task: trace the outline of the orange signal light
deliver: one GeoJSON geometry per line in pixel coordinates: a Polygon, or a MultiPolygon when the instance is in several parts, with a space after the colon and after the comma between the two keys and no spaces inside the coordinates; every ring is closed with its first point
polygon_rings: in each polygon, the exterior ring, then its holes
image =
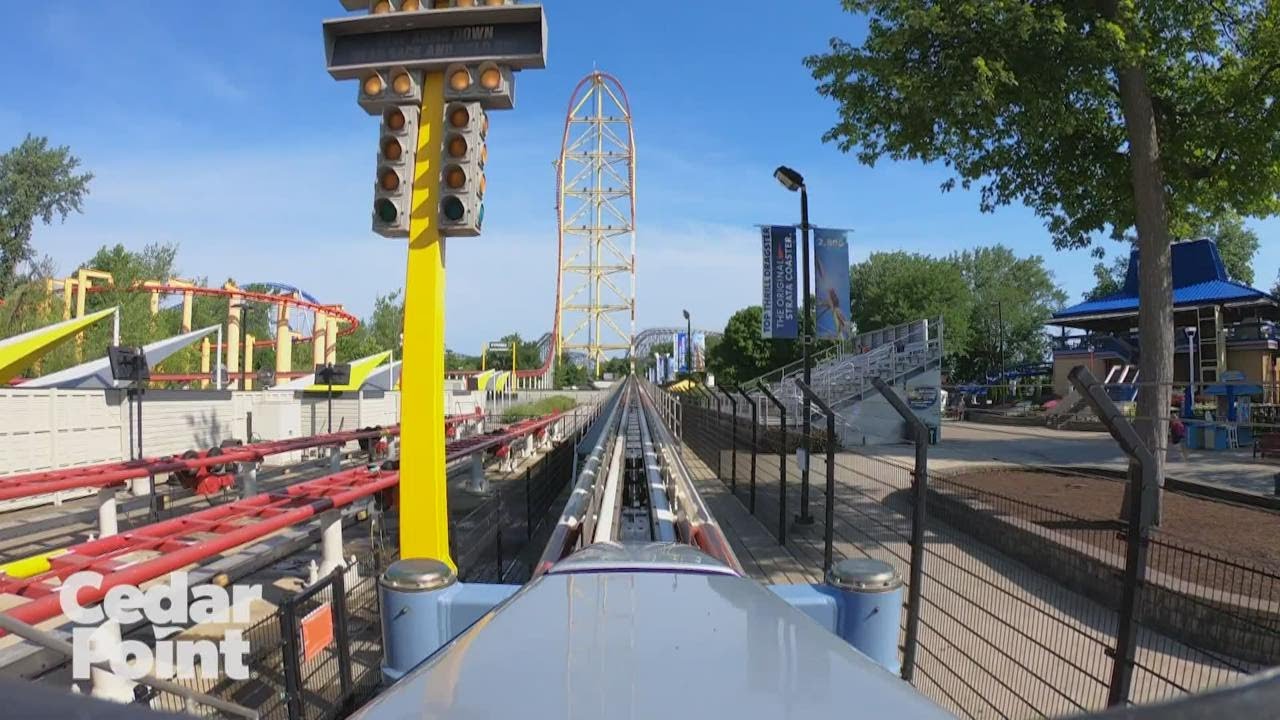
{"type": "Polygon", "coordinates": [[[383,156],[392,161],[399,160],[403,154],[403,149],[399,141],[394,138],[389,138],[383,143],[382,152],[383,156]]]}
{"type": "Polygon", "coordinates": [[[398,109],[391,109],[384,115],[384,122],[388,128],[394,131],[400,131],[405,127],[406,119],[402,111],[398,109]]]}
{"type": "Polygon", "coordinates": [[[408,12],[420,10],[421,8],[419,0],[402,0],[401,7],[401,11],[404,11],[408,12]]]}
{"type": "Polygon", "coordinates": [[[465,127],[470,122],[470,114],[465,106],[457,108],[449,114],[449,122],[452,127],[459,128],[465,127]]]}
{"type": "Polygon", "coordinates": [[[495,90],[500,86],[502,78],[499,70],[495,67],[489,67],[482,71],[480,78],[480,84],[483,89],[491,91],[495,90]]]}
{"type": "Polygon", "coordinates": [[[374,73],[366,77],[362,84],[362,89],[365,95],[370,96],[375,96],[381,94],[384,88],[382,79],[378,74],[374,73]]]}
{"type": "Polygon", "coordinates": [[[459,166],[451,166],[446,170],[445,181],[448,188],[456,190],[462,188],[466,182],[466,174],[459,166]]]}
{"type": "Polygon", "coordinates": [[[394,77],[392,81],[392,88],[394,92],[400,95],[408,95],[412,89],[412,80],[407,72],[401,72],[394,77]]]}
{"type": "Polygon", "coordinates": [[[398,174],[393,170],[387,169],[379,176],[379,183],[382,189],[389,192],[398,189],[400,185],[400,179],[398,174]]]}
{"type": "Polygon", "coordinates": [[[389,0],[379,0],[373,4],[370,10],[371,14],[382,14],[390,12],[392,10],[389,0]]]}
{"type": "Polygon", "coordinates": [[[447,146],[448,153],[451,157],[458,158],[465,157],[468,147],[466,139],[460,135],[455,135],[449,139],[447,146]]]}
{"type": "Polygon", "coordinates": [[[450,75],[449,81],[451,89],[460,92],[466,90],[472,83],[470,72],[465,67],[457,70],[450,75]]]}

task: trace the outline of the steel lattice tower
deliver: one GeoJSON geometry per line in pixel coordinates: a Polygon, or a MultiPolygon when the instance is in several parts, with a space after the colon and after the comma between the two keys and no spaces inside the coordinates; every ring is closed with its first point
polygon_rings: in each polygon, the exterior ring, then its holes
{"type": "Polygon", "coordinates": [[[557,356],[572,352],[583,352],[597,377],[607,352],[632,350],[635,334],[635,154],[630,106],[619,80],[603,72],[593,72],[581,80],[571,95],[557,171],[558,186],[559,272],[557,283],[557,356]]]}

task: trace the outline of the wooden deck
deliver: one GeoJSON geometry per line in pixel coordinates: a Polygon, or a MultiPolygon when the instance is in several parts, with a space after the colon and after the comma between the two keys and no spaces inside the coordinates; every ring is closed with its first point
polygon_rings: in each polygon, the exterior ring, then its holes
{"type": "Polygon", "coordinates": [[[821,581],[821,559],[816,565],[804,563],[787,547],[781,546],[760,521],[749,513],[747,509],[694,453],[686,452],[684,456],[697,488],[708,508],[721,527],[745,572],[751,577],[767,584],[800,584],[821,581]]]}

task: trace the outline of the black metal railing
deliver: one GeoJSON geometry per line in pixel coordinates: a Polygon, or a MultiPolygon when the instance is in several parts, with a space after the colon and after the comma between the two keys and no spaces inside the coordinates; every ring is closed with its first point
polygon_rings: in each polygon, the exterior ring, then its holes
{"type": "MultiPolygon", "coordinates": [[[[813,472],[834,471],[831,520],[803,530],[789,526],[785,508],[798,500],[799,488],[785,482],[787,457],[799,444],[799,432],[785,424],[765,424],[716,410],[713,404],[685,400],[682,431],[687,449],[719,478],[816,582],[826,564],[826,538],[831,537],[835,559],[866,555],[890,562],[907,580],[902,623],[902,651],[914,655],[912,685],[960,716],[1020,718],[1097,711],[1116,704],[1147,704],[1226,685],[1280,662],[1280,570],[1261,563],[1188,546],[1154,528],[1130,533],[1131,521],[1089,519],[994,492],[922,469],[924,482],[915,481],[917,459],[873,455],[865,449],[838,449],[832,436],[814,436],[813,472]],[[755,432],[749,450],[734,442],[755,432]],[[909,650],[908,626],[918,624],[909,650]]],[[[827,489],[815,484],[813,502],[827,504],[827,489]]],[[[1115,483],[1115,478],[1102,472],[1093,479],[1115,483]]]]}

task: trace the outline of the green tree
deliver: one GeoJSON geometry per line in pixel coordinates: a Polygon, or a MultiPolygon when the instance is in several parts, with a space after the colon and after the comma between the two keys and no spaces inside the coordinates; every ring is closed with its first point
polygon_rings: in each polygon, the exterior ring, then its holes
{"type": "Polygon", "coordinates": [[[557,389],[573,387],[585,387],[589,382],[589,375],[587,369],[565,358],[556,362],[554,382],[557,389]]]}
{"type": "MultiPolygon", "coordinates": [[[[1002,348],[1005,367],[1025,363],[1044,362],[1049,350],[1044,324],[1066,302],[1067,296],[1056,284],[1052,273],[1044,267],[1044,258],[1038,255],[1020,259],[1003,244],[960,252],[949,258],[958,268],[968,287],[970,297],[969,340],[955,369],[959,377],[976,378],[1000,369],[1002,348]]],[[[943,337],[951,337],[948,326],[943,337]]]]}
{"type": "Polygon", "coordinates": [[[75,174],[80,162],[66,146],[50,147],[47,138],[28,135],[22,143],[0,156],[0,297],[4,297],[18,284],[20,266],[35,259],[31,238],[36,220],[49,224],[57,217],[62,220],[73,211],[80,212],[92,173],[75,174]]]}
{"type": "MultiPolygon", "coordinates": [[[[761,306],[750,306],[734,313],[726,323],[722,340],[708,351],[708,368],[716,377],[718,383],[732,385],[747,381],[766,373],[775,366],[774,362],[776,349],[775,343],[787,342],[764,339],[761,331],[763,319],[761,306]]],[[[667,352],[671,352],[668,344],[667,352]]]]}
{"type": "MultiPolygon", "coordinates": [[[[806,58],[823,94],[839,102],[839,121],[825,136],[869,165],[882,157],[943,163],[956,174],[943,187],[980,185],[982,211],[1020,200],[1044,218],[1057,247],[1083,247],[1104,232],[1119,240],[1135,227],[1141,262],[1139,325],[1142,377],[1157,387],[1172,382],[1173,343],[1170,241],[1227,209],[1252,217],[1280,211],[1280,160],[1274,150],[1280,131],[1280,114],[1273,105],[1280,92],[1280,4],[1267,0],[1219,3],[1178,0],[1099,0],[1095,2],[986,0],[921,3],[917,0],[844,0],[845,9],[870,15],[869,30],[860,47],[834,38],[828,53],[806,58]]],[[[1162,484],[1169,397],[1164,390],[1139,393],[1139,433],[1157,458],[1156,478],[1162,484]]]]}
{"type": "Polygon", "coordinates": [[[1259,239],[1256,233],[1245,226],[1243,220],[1238,214],[1227,212],[1206,222],[1189,235],[1188,239],[1208,238],[1215,240],[1229,278],[1237,282],[1251,286],[1254,281],[1253,259],[1259,248],[1259,239]]]}
{"type": "Polygon", "coordinates": [[[1127,255],[1114,257],[1110,265],[1103,262],[1095,263],[1092,271],[1095,279],[1095,287],[1084,293],[1084,300],[1095,300],[1121,293],[1124,286],[1128,268],[1129,259],[1127,255]]]}
{"type": "Polygon", "coordinates": [[[479,370],[480,364],[480,360],[479,356],[474,356],[458,353],[452,350],[446,349],[445,358],[445,370],[464,371],[479,370]]]}
{"type": "Polygon", "coordinates": [[[898,251],[873,253],[864,261],[851,267],[851,317],[859,333],[929,318],[943,317],[944,326],[944,346],[948,366],[953,367],[966,355],[969,344],[972,298],[968,284],[958,264],[946,259],[898,251]]]}
{"type": "Polygon", "coordinates": [[[631,361],[629,357],[615,357],[607,359],[603,367],[601,372],[610,374],[616,379],[624,377],[630,374],[631,361]]]}

